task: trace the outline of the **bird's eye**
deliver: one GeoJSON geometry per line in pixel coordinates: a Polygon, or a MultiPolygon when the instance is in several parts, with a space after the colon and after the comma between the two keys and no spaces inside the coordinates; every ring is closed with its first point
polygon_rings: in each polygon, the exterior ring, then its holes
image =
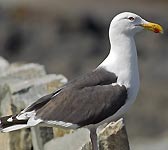
{"type": "Polygon", "coordinates": [[[134,17],[129,17],[128,19],[132,21],[136,20],[135,19],[134,17]]]}

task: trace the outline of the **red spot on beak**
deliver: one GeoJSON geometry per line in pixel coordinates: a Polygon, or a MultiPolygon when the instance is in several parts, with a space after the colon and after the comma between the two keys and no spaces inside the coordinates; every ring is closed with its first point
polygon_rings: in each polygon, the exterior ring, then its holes
{"type": "Polygon", "coordinates": [[[154,30],[155,33],[160,33],[160,30],[156,28],[154,30]]]}

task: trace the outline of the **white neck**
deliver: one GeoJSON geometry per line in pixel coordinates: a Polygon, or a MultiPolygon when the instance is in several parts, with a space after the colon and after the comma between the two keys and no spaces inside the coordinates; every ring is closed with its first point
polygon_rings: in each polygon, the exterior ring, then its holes
{"type": "Polygon", "coordinates": [[[135,97],[136,97],[139,87],[139,76],[137,58],[137,53],[134,38],[133,36],[129,36],[124,34],[117,35],[117,33],[114,37],[110,38],[111,45],[111,49],[109,54],[107,58],[98,66],[101,67],[102,67],[111,72],[115,73],[118,78],[117,81],[117,83],[121,85],[125,85],[128,90],[129,88],[129,94],[132,98],[135,97]],[[135,94],[134,96],[130,93],[134,93],[135,94]]]}

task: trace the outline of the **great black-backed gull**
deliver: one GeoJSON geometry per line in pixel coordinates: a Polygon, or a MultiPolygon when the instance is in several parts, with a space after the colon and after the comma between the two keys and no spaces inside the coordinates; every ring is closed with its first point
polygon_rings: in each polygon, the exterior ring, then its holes
{"type": "Polygon", "coordinates": [[[88,127],[92,133],[90,135],[93,147],[94,150],[99,149],[95,141],[96,139],[96,127],[102,123],[112,121],[117,119],[121,117],[126,110],[130,107],[135,100],[138,92],[139,86],[139,77],[137,57],[137,52],[135,43],[134,39],[134,35],[144,29],[148,29],[157,33],[161,33],[164,31],[160,25],[146,21],[139,16],[133,13],[128,12],[124,12],[117,15],[111,22],[109,31],[109,35],[111,46],[110,52],[108,56],[97,68],[90,72],[84,75],[69,82],[54,92],[41,98],[18,114],[13,116],[7,116],[0,118],[0,127],[2,132],[7,132],[20,129],[34,126],[42,123],[76,129],[82,127],[88,127]]]}

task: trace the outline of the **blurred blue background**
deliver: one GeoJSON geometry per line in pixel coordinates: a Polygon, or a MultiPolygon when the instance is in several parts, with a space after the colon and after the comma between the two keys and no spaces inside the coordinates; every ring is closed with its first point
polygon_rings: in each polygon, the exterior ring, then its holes
{"type": "Polygon", "coordinates": [[[127,0],[123,1],[105,0],[84,0],[86,1],[71,0],[67,1],[63,0],[26,0],[0,0],[0,55],[4,57],[11,62],[36,62],[45,65],[49,73],[63,73],[69,80],[83,73],[91,70],[101,63],[108,53],[110,47],[108,37],[108,29],[110,22],[115,15],[124,11],[130,11],[140,15],[147,20],[161,24],[164,28],[165,32],[163,35],[145,31],[136,36],[136,40],[139,58],[139,65],[141,81],[141,88],[136,102],[126,116],[126,122],[131,148],[135,150],[149,149],[154,150],[163,150],[168,149],[168,78],[168,5],[168,1],[164,0],[157,1],[155,0],[127,0]]]}

